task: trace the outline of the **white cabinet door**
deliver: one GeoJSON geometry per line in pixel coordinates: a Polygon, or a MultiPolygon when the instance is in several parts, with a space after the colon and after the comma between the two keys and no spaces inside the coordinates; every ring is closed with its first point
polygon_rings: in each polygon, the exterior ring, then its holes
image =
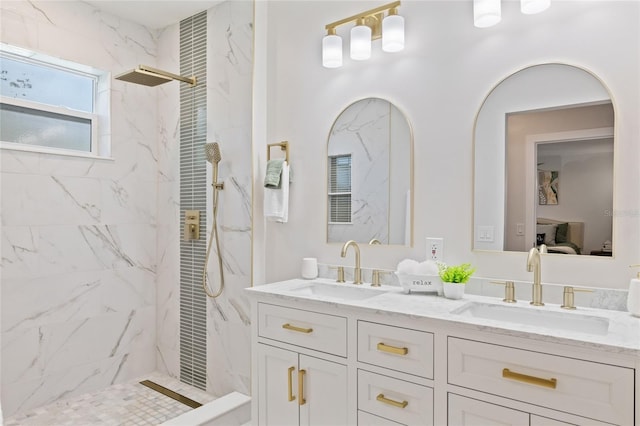
{"type": "Polygon", "coordinates": [[[448,426],[524,426],[529,425],[529,414],[525,412],[519,411],[473,399],[449,393],[448,396],[448,426]]]}
{"type": "Polygon", "coordinates": [[[257,375],[259,391],[257,402],[259,415],[258,426],[294,426],[346,425],[348,421],[347,367],[343,365],[271,346],[258,343],[257,347],[259,371],[257,375]]]}
{"type": "Polygon", "coordinates": [[[257,345],[259,371],[257,376],[259,391],[257,402],[259,415],[258,424],[266,426],[270,425],[279,426],[299,425],[297,391],[297,380],[298,354],[293,352],[262,344],[257,345]]]}
{"type": "Polygon", "coordinates": [[[300,426],[331,425],[347,425],[348,419],[347,366],[313,357],[299,355],[299,377],[301,381],[298,398],[304,398],[305,402],[300,406],[300,426]]]}

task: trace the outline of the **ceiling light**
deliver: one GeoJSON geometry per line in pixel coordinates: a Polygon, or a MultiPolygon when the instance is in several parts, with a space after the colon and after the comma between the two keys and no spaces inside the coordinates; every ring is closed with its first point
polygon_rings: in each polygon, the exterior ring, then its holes
{"type": "Polygon", "coordinates": [[[397,14],[397,8],[390,8],[388,14],[389,15],[382,20],[382,50],[386,52],[397,52],[404,49],[404,18],[397,14]]]}
{"type": "Polygon", "coordinates": [[[474,0],[473,8],[474,10],[474,25],[479,28],[484,28],[492,26],[501,21],[501,4],[500,0],[474,0]]]}
{"type": "Polygon", "coordinates": [[[524,14],[536,14],[541,12],[549,8],[551,0],[521,0],[521,12],[524,14]]]}

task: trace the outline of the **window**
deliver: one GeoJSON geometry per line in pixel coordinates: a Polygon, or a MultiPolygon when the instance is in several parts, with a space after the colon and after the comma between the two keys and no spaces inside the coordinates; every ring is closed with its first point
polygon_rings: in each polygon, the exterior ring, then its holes
{"type": "Polygon", "coordinates": [[[329,157],[329,223],[351,223],[351,155],[341,155],[339,156],[333,156],[329,157]]]}
{"type": "Polygon", "coordinates": [[[18,149],[57,153],[70,153],[95,156],[108,156],[110,151],[106,140],[99,144],[98,137],[99,116],[96,106],[99,92],[108,96],[108,90],[99,90],[99,86],[108,84],[107,74],[84,66],[37,54],[2,44],[0,51],[0,140],[2,148],[18,149]]]}

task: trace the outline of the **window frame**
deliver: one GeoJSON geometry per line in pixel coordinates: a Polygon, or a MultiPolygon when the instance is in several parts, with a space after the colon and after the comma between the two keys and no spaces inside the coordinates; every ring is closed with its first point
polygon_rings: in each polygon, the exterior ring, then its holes
{"type": "Polygon", "coordinates": [[[0,95],[0,103],[16,107],[57,114],[62,116],[81,119],[90,121],[90,150],[82,150],[12,142],[0,140],[0,149],[3,149],[93,158],[110,158],[110,137],[100,138],[102,120],[107,127],[110,104],[110,98],[106,103],[106,111],[102,114],[98,106],[103,95],[109,97],[109,73],[84,65],[63,60],[2,43],[0,43],[0,57],[61,71],[82,76],[92,80],[92,113],[63,106],[58,106],[4,95],[0,95]],[[100,115],[107,116],[106,120],[100,115]]]}
{"type": "Polygon", "coordinates": [[[328,163],[328,184],[327,188],[328,200],[328,219],[327,221],[329,225],[349,225],[353,224],[353,215],[351,210],[349,213],[349,221],[341,222],[335,222],[331,220],[334,216],[332,209],[333,205],[332,201],[333,197],[344,196],[349,196],[349,206],[352,207],[352,182],[351,178],[352,174],[351,172],[352,168],[352,154],[350,153],[344,154],[330,155],[328,163]],[[349,174],[350,178],[349,187],[349,191],[332,191],[331,183],[331,179],[334,169],[334,159],[339,158],[346,158],[349,157],[349,174]]]}

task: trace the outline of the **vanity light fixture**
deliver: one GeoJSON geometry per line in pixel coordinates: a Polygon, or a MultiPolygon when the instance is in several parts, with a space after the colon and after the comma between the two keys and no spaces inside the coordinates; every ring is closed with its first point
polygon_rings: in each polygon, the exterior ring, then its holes
{"type": "Polygon", "coordinates": [[[350,57],[354,60],[368,60],[371,56],[371,43],[372,31],[370,27],[366,25],[364,18],[358,18],[357,25],[352,28],[350,34],[350,57]]]}
{"type": "Polygon", "coordinates": [[[387,17],[384,18],[382,22],[382,50],[386,52],[397,52],[404,49],[404,18],[397,14],[397,8],[390,8],[387,17]]]}
{"type": "Polygon", "coordinates": [[[492,26],[501,21],[501,0],[474,0],[473,8],[474,14],[474,25],[479,28],[484,28],[492,26]]]}
{"type": "Polygon", "coordinates": [[[322,43],[322,56],[323,66],[329,68],[334,68],[341,67],[343,62],[342,53],[342,38],[336,34],[335,27],[327,31],[329,33],[324,37],[322,43]]]}
{"type": "Polygon", "coordinates": [[[324,67],[335,68],[342,66],[342,38],[336,34],[336,28],[344,24],[353,23],[357,24],[350,31],[350,57],[355,60],[366,60],[370,58],[372,40],[382,39],[382,50],[386,52],[397,52],[404,49],[404,18],[397,13],[401,2],[399,0],[349,17],[326,25],[327,34],[322,41],[322,62],[324,67]]]}
{"type": "MultiPolygon", "coordinates": [[[[501,21],[501,0],[474,0],[473,4],[474,16],[474,25],[479,28],[484,28],[493,26],[501,21]]],[[[520,0],[521,13],[529,15],[539,13],[549,8],[551,0],[520,0]]]]}
{"type": "Polygon", "coordinates": [[[551,0],[521,0],[521,12],[524,14],[536,14],[541,12],[549,8],[551,0]]]}

